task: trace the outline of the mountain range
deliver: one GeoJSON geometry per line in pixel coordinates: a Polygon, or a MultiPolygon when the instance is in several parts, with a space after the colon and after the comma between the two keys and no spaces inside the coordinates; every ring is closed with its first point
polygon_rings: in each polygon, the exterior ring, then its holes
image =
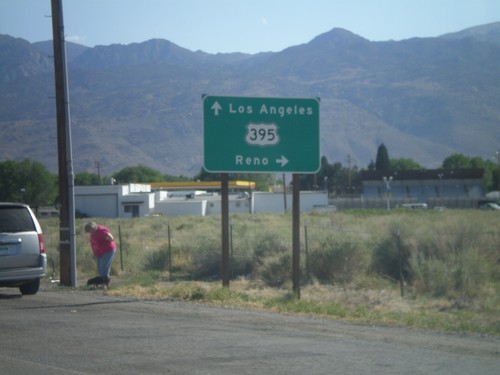
{"type": "MultiPolygon", "coordinates": [[[[433,38],[415,38],[399,41],[372,42],[345,29],[334,28],[307,43],[290,47],[281,51],[255,54],[233,53],[208,54],[202,51],[191,51],[166,40],[156,39],[134,44],[88,47],[66,42],[74,172],[95,172],[98,164],[103,175],[110,175],[127,166],[144,165],[166,174],[192,176],[199,172],[203,164],[203,136],[202,95],[302,98],[321,98],[320,141],[321,154],[331,162],[338,161],[345,165],[348,158],[362,169],[375,159],[378,146],[384,142],[391,158],[409,158],[428,168],[437,168],[444,158],[454,153],[491,158],[499,148],[500,140],[500,21],[433,38]]],[[[33,43],[7,35],[0,35],[0,161],[29,158],[41,162],[52,172],[57,172],[57,132],[55,116],[55,90],[51,41],[33,43]]]]}

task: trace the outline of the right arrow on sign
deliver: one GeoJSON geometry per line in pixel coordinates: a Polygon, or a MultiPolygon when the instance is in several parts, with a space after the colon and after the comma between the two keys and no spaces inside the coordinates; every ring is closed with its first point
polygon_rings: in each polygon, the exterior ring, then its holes
{"type": "Polygon", "coordinates": [[[288,159],[285,156],[281,155],[281,158],[277,159],[276,158],[276,163],[281,164],[281,167],[283,167],[288,163],[288,159]]]}

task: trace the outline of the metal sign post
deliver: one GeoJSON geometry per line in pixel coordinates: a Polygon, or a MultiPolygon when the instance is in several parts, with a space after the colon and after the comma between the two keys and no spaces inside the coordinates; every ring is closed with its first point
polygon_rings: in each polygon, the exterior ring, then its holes
{"type": "Polygon", "coordinates": [[[228,173],[222,173],[221,178],[221,218],[222,240],[222,258],[221,267],[222,285],[225,287],[229,287],[230,279],[230,274],[229,239],[229,218],[228,185],[228,173]]]}
{"type": "Polygon", "coordinates": [[[300,299],[300,173],[316,173],[320,167],[319,136],[319,99],[277,98],[210,96],[206,94],[203,98],[204,149],[204,167],[206,171],[222,173],[221,186],[222,248],[222,258],[221,273],[223,286],[229,287],[230,266],[229,261],[229,226],[227,173],[232,172],[238,173],[242,172],[251,173],[278,172],[288,172],[293,172],[292,275],[294,295],[300,299]]]}

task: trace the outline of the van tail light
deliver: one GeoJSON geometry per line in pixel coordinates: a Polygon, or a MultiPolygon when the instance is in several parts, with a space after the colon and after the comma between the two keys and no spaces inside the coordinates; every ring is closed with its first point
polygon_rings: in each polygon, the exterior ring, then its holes
{"type": "Polygon", "coordinates": [[[39,244],[40,254],[44,254],[45,252],[45,246],[43,236],[40,232],[38,235],[39,244]]]}

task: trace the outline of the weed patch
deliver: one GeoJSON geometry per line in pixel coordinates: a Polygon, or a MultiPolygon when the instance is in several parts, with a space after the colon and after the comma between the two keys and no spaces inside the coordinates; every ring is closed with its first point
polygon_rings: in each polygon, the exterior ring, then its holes
{"type": "MultiPolygon", "coordinates": [[[[445,330],[499,334],[500,288],[500,232],[500,217],[495,213],[472,210],[448,210],[444,212],[370,211],[365,210],[328,213],[310,213],[301,215],[308,227],[301,227],[301,278],[303,286],[300,301],[291,294],[291,215],[236,215],[231,218],[231,289],[220,288],[221,258],[220,217],[151,217],[128,219],[95,219],[112,230],[119,247],[111,270],[113,278],[120,280],[119,287],[113,280],[109,292],[152,298],[168,298],[261,308],[290,313],[315,314],[333,318],[445,330]],[[398,282],[404,280],[405,299],[400,297],[398,282]]],[[[96,267],[88,241],[88,236],[82,229],[86,220],[76,219],[76,249],[78,280],[83,280],[96,275],[96,267]]],[[[58,236],[58,219],[42,217],[41,222],[47,251],[49,268],[56,279],[59,271],[58,236]]]]}

